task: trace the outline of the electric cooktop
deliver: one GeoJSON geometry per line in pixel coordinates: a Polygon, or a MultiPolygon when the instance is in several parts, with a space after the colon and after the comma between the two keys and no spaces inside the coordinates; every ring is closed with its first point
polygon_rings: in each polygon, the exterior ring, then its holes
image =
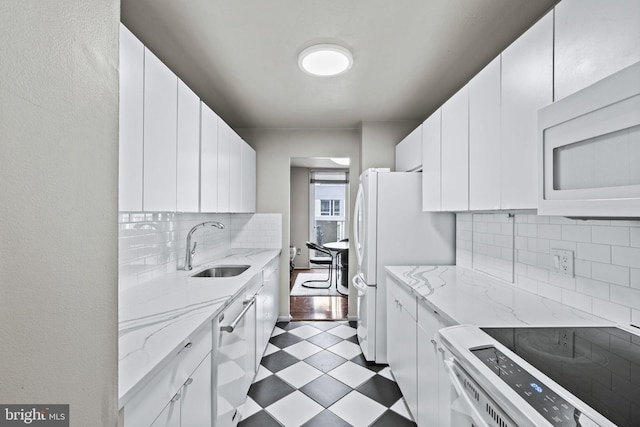
{"type": "MultiPolygon", "coordinates": [[[[524,327],[520,328],[480,328],[492,337],[614,423],[620,427],[640,425],[640,328],[634,334],[618,327],[524,327]]],[[[542,386],[534,381],[528,381],[526,394],[532,396],[526,400],[535,401],[535,394],[542,386]]],[[[502,379],[508,383],[511,379],[506,377],[502,379]]]]}

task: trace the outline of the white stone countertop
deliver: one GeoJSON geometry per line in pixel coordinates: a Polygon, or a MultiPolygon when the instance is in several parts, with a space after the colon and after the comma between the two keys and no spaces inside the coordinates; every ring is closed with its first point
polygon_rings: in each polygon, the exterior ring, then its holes
{"type": "Polygon", "coordinates": [[[281,251],[277,249],[233,249],[221,258],[194,267],[192,271],[176,271],[144,284],[122,291],[119,296],[119,408],[123,407],[138,390],[143,387],[157,371],[167,364],[188,341],[189,337],[220,313],[268,263],[277,257],[281,251]],[[238,276],[226,278],[192,278],[191,275],[205,268],[222,264],[246,264],[252,267],[238,276]]]}
{"type": "Polygon", "coordinates": [[[454,266],[387,266],[386,270],[398,282],[407,286],[415,295],[438,311],[446,321],[452,324],[469,324],[485,327],[509,327],[529,325],[544,326],[562,326],[612,325],[612,322],[577,309],[512,286],[486,274],[454,266]]]}

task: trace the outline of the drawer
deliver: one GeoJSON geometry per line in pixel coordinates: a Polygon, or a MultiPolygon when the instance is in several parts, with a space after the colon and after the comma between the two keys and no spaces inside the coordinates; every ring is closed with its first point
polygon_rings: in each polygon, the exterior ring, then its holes
{"type": "Polygon", "coordinates": [[[151,379],[146,386],[133,396],[124,409],[124,427],[143,427],[150,426],[155,419],[176,394],[189,377],[212,350],[212,325],[209,321],[206,326],[197,331],[194,335],[185,341],[183,346],[168,364],[151,379]]]}
{"type": "Polygon", "coordinates": [[[400,284],[393,279],[389,276],[387,276],[388,283],[389,289],[391,293],[392,298],[397,299],[397,301],[408,314],[415,319],[417,318],[417,300],[415,295],[404,285],[400,284]]]}

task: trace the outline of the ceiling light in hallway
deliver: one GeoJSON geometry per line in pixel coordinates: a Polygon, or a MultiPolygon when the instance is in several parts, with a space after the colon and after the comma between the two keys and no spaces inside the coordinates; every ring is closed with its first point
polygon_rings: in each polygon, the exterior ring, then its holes
{"type": "Polygon", "coordinates": [[[309,74],[317,76],[333,76],[341,74],[350,69],[353,63],[353,56],[349,50],[341,46],[333,44],[319,44],[308,47],[301,52],[298,59],[298,64],[301,69],[309,74]]]}

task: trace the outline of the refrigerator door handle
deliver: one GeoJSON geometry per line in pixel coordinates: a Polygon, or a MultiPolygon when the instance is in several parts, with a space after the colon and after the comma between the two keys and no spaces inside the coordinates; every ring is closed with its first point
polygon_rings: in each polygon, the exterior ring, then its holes
{"type": "Polygon", "coordinates": [[[352,282],[354,286],[358,291],[363,293],[367,291],[367,287],[363,280],[360,277],[360,275],[357,275],[353,277],[352,282]]]}
{"type": "Polygon", "coordinates": [[[362,223],[364,218],[361,216],[363,213],[363,194],[362,185],[359,185],[358,192],[356,198],[355,206],[354,211],[354,240],[356,251],[358,266],[361,266],[364,248],[364,241],[365,235],[360,235],[360,229],[363,225],[362,223]]]}

